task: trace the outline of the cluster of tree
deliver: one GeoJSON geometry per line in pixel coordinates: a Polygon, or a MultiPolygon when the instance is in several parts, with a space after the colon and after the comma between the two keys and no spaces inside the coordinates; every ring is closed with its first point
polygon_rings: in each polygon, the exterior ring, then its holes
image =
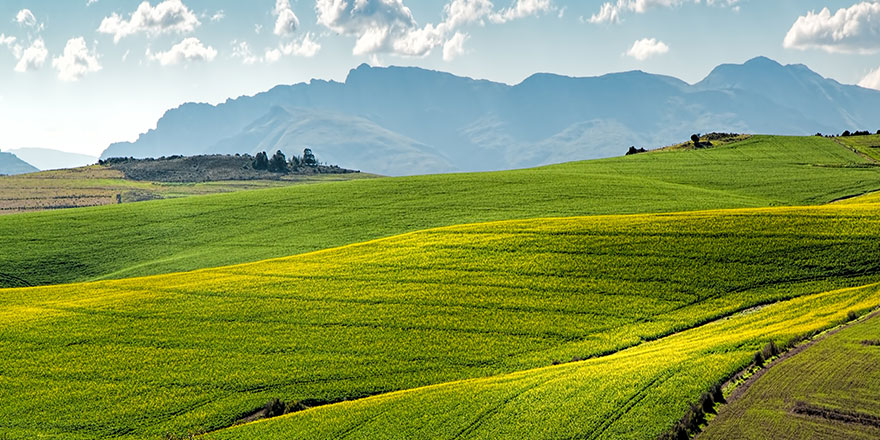
{"type": "Polygon", "coordinates": [[[633,155],[646,152],[648,151],[644,148],[636,148],[635,146],[631,146],[627,152],[626,155],[633,155]]]}
{"type": "Polygon", "coordinates": [[[266,170],[270,172],[283,173],[289,172],[292,169],[296,169],[302,166],[315,167],[319,164],[311,149],[305,148],[302,157],[292,156],[289,161],[280,149],[270,159],[266,152],[257,153],[253,161],[252,165],[255,170],[266,170]]]}
{"type": "MultiPolygon", "coordinates": [[[[846,130],[838,136],[842,137],[861,136],[866,136],[871,135],[871,132],[867,130],[850,132],[849,130],[846,130]]],[[[828,137],[830,138],[837,137],[837,135],[824,135],[820,132],[814,136],[821,137],[828,137]]],[[[875,134],[880,135],[880,130],[877,130],[875,134]]]]}
{"type": "Polygon", "coordinates": [[[691,141],[692,141],[695,148],[699,148],[710,147],[714,145],[708,140],[705,142],[701,142],[701,139],[700,134],[693,134],[691,137],[691,141]]]}

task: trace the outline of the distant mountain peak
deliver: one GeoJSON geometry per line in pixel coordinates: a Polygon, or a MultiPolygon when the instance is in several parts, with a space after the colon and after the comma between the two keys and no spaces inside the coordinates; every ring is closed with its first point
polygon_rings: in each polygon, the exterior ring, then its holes
{"type": "Polygon", "coordinates": [[[757,66],[780,67],[784,67],[780,63],[772,59],[765,56],[758,56],[747,61],[742,65],[749,66],[757,66]]]}

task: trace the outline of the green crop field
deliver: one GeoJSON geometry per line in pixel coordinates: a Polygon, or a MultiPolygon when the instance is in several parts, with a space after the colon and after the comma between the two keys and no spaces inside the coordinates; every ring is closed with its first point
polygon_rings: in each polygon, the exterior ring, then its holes
{"type": "Polygon", "coordinates": [[[374,179],[321,184],[89,208],[0,216],[0,242],[17,252],[0,252],[0,286],[39,285],[149,275],[220,266],[303,253],[432,227],[518,218],[683,211],[707,209],[816,204],[880,189],[880,170],[868,159],[853,152],[829,138],[755,136],[746,140],[716,148],[691,151],[664,151],[596,161],[579,162],[518,171],[374,179]]]}
{"type": "MultiPolygon", "coordinates": [[[[842,321],[847,310],[877,307],[880,303],[880,286],[872,285],[862,288],[822,293],[776,304],[748,314],[739,314],[601,358],[503,375],[444,384],[315,408],[281,417],[239,426],[209,434],[206,439],[241,440],[287,438],[308,439],[344,438],[361,439],[447,439],[460,438],[483,439],[512,438],[547,439],[570,438],[599,439],[654,439],[670,428],[688,409],[690,403],[716,383],[748,364],[762,343],[772,340],[784,343],[842,321]]],[[[745,438],[772,439],[786,437],[721,435],[723,439],[745,438]]],[[[803,435],[788,438],[796,439],[817,438],[803,435]]],[[[763,419],[755,423],[768,423],[763,419]]]]}
{"type": "Polygon", "coordinates": [[[600,438],[627,438],[658,433],[670,427],[705,387],[741,368],[769,337],[783,342],[841,321],[849,310],[864,312],[880,305],[876,284],[880,274],[880,204],[851,202],[824,206],[711,211],[687,213],[521,220],[441,228],[286,258],[186,273],[68,285],[0,290],[0,432],[7,438],[153,438],[210,431],[228,426],[270,400],[333,402],[399,391],[363,401],[314,409],[286,418],[222,432],[217,435],[272,437],[275,429],[291,430],[293,437],[325,438],[331,433],[361,438],[454,437],[486,438],[526,433],[533,438],[591,433],[600,438]],[[549,368],[552,364],[577,358],[596,359],[549,368]],[[738,313],[753,307],[777,303],[757,311],[738,313]]]}
{"type": "Polygon", "coordinates": [[[835,138],[835,141],[852,149],[866,156],[875,160],[880,160],[880,135],[870,135],[866,136],[857,136],[841,137],[835,138]]]}
{"type": "Polygon", "coordinates": [[[751,386],[741,399],[721,408],[718,415],[699,438],[704,439],[804,439],[811,438],[834,439],[880,439],[880,406],[877,401],[880,394],[880,317],[875,317],[845,329],[818,342],[801,353],[775,366],[751,386]]]}

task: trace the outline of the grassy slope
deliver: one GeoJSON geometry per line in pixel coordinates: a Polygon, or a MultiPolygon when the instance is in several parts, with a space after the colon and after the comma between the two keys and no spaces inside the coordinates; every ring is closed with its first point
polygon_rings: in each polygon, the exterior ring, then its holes
{"type": "MultiPolygon", "coordinates": [[[[859,288],[816,294],[773,305],[752,313],[740,314],[601,358],[497,376],[438,385],[321,407],[282,417],[239,426],[212,433],[205,437],[215,440],[245,440],[286,438],[309,439],[343,438],[352,439],[521,439],[581,438],[586,439],[655,439],[678,420],[699,395],[747,365],[760,346],[770,340],[784,343],[843,321],[848,310],[865,310],[880,306],[880,287],[871,285],[859,288]]],[[[718,438],[784,438],[773,435],[738,436],[736,431],[721,434],[718,438]]],[[[792,439],[817,438],[806,435],[794,435],[792,439]]],[[[758,423],[769,423],[763,418],[758,423]]]]}
{"type": "Polygon", "coordinates": [[[880,346],[869,346],[861,343],[867,340],[880,343],[880,319],[876,317],[845,329],[833,335],[771,369],[752,386],[741,399],[722,408],[718,415],[699,438],[702,439],[800,439],[811,438],[834,439],[880,439],[878,396],[880,392],[880,346]],[[863,414],[873,417],[875,424],[847,423],[792,412],[800,401],[814,408],[826,408],[838,411],[863,414]]]}
{"type": "Polygon", "coordinates": [[[841,137],[835,138],[835,141],[867,156],[875,160],[880,160],[880,135],[869,135],[867,136],[861,136],[841,137]]]}
{"type": "Polygon", "coordinates": [[[167,183],[129,180],[125,179],[122,172],[96,165],[70,169],[48,171],[12,176],[0,176],[0,214],[5,214],[67,208],[105,205],[118,203],[117,196],[121,196],[123,204],[134,201],[162,198],[171,198],[238,191],[242,190],[281,187],[301,183],[325,182],[375,177],[367,174],[301,176],[293,175],[284,180],[221,181],[198,183],[167,183]]]}
{"type": "Polygon", "coordinates": [[[506,172],[381,179],[304,186],[203,197],[0,217],[0,243],[19,252],[0,253],[0,286],[16,286],[20,278],[31,284],[46,284],[147,275],[240,263],[301,253],[432,227],[474,222],[533,217],[658,212],[819,203],[880,188],[880,168],[855,168],[843,166],[867,161],[829,139],[756,136],[740,143],[699,151],[672,151],[506,172]]]}
{"type": "MultiPolygon", "coordinates": [[[[147,278],[0,291],[0,430],[12,439],[43,435],[86,438],[118,436],[149,437],[222,427],[271,398],[337,400],[540,367],[559,360],[602,355],[685,329],[757,304],[874,282],[880,275],[880,205],[851,203],[811,208],[778,208],[673,214],[529,220],[451,227],[260,263],[147,278]]],[[[664,428],[681,407],[676,389],[688,390],[683,381],[697,377],[714,378],[735,368],[759,345],[760,331],[713,348],[723,354],[671,387],[660,389],[639,412],[666,402],[662,418],[652,419],[651,432],[664,428]]],[[[872,288],[850,298],[847,293],[827,297],[837,302],[807,320],[818,327],[849,309],[870,307],[880,299],[872,288]]],[[[578,401],[577,411],[598,403],[606,391],[615,406],[646,382],[631,382],[578,401]]],[[[663,364],[644,372],[665,377],[679,357],[667,355],[663,364]]],[[[570,429],[569,423],[547,424],[548,429],[570,429]]],[[[361,435],[393,429],[385,424],[361,435]]],[[[563,390],[575,384],[556,383],[563,390]]]]}

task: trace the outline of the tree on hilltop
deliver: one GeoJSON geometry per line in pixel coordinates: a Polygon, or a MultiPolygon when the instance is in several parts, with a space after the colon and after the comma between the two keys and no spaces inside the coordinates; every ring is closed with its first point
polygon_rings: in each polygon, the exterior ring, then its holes
{"type": "Polygon", "coordinates": [[[256,155],[252,165],[254,170],[267,170],[269,163],[268,157],[266,152],[260,152],[256,154],[256,155]]]}
{"type": "Polygon", "coordinates": [[[281,150],[278,150],[272,157],[268,162],[268,171],[273,172],[288,172],[287,160],[285,156],[281,150]]]}
{"type": "Polygon", "coordinates": [[[303,152],[302,160],[302,164],[306,166],[311,166],[313,167],[318,165],[318,163],[315,156],[310,148],[305,148],[303,152]]]}

